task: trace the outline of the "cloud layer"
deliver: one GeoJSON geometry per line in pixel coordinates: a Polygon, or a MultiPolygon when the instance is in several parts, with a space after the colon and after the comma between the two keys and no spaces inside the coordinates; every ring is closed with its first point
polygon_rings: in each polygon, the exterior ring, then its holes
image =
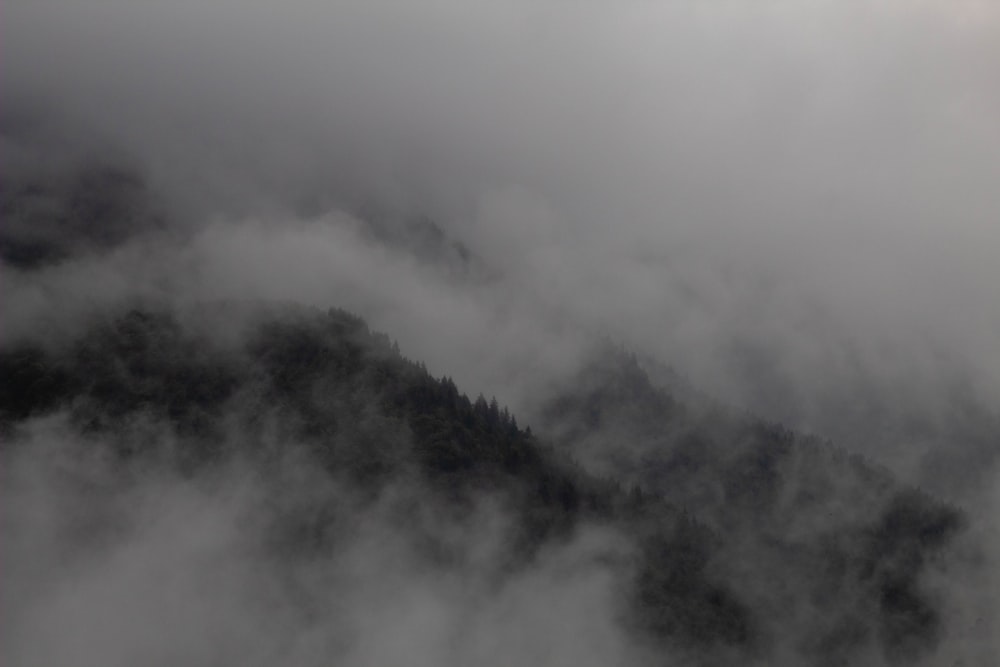
{"type": "MultiPolygon", "coordinates": [[[[405,353],[454,378],[465,392],[497,394],[521,415],[604,334],[670,363],[714,395],[800,427],[828,433],[910,478],[926,482],[925,455],[953,445],[952,421],[1000,404],[1000,189],[1000,13],[988,2],[617,3],[314,3],[13,0],[5,10],[2,46],[4,171],[32,176],[102,158],[138,170],[170,227],[169,235],[133,237],[113,248],[90,249],[36,271],[3,265],[4,340],[61,335],[93,308],[138,297],[188,303],[211,299],[269,299],[348,308],[398,339],[405,353]],[[430,262],[405,241],[392,245],[371,230],[376,221],[398,231],[422,215],[470,252],[467,261],[430,262]],[[914,414],[932,424],[926,441],[903,428],[914,414]]],[[[137,505],[156,508],[150,521],[126,511],[126,537],[95,562],[75,562],[83,592],[56,584],[37,613],[99,637],[102,618],[76,600],[139,618],[134,643],[110,643],[94,662],[124,665],[165,650],[152,626],[169,621],[196,635],[206,624],[227,641],[221,647],[193,642],[191,659],[243,659],[226,651],[247,641],[260,656],[293,656],[305,665],[326,651],[329,634],[294,634],[296,645],[272,645],[264,625],[305,627],[294,604],[275,620],[253,612],[274,591],[242,586],[269,563],[243,558],[242,535],[228,531],[254,503],[183,486],[137,505]],[[212,581],[159,579],[164,558],[208,564],[182,570],[212,581]],[[189,616],[187,595],[169,602],[176,587],[193,595],[208,618],[189,616]]],[[[594,638],[554,655],[529,640],[519,662],[622,664],[626,653],[607,618],[583,613],[568,628],[544,625],[538,608],[599,608],[607,595],[603,576],[561,580],[571,549],[484,604],[462,598],[455,583],[412,572],[409,559],[386,581],[374,580],[359,555],[357,579],[382,591],[400,581],[413,604],[383,605],[379,595],[355,601],[351,585],[339,589],[358,629],[354,643],[336,648],[349,664],[390,663],[417,640],[427,661],[490,664],[492,636],[594,638]],[[399,645],[365,632],[389,624],[399,645]],[[454,637],[486,632],[491,636],[466,644],[454,637]]],[[[53,644],[34,638],[30,610],[21,618],[31,639],[16,662],[53,665],[77,653],[75,639],[53,644]]],[[[976,495],[991,490],[996,448],[969,456],[976,495]]],[[[27,516],[48,515],[24,488],[27,516]]],[[[960,496],[968,480],[960,476],[947,489],[960,496]]],[[[59,554],[47,541],[38,553],[59,554]]]]}

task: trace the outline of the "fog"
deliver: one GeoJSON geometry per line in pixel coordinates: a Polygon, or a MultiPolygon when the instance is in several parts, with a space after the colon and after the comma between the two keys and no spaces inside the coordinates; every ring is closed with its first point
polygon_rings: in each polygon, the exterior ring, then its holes
{"type": "MultiPolygon", "coordinates": [[[[534,298],[572,318],[571,326],[602,330],[689,368],[708,388],[725,393],[727,369],[718,352],[728,338],[748,338],[774,351],[780,371],[808,395],[819,378],[835,378],[848,346],[858,351],[870,372],[934,383],[940,374],[937,360],[972,376],[978,388],[997,396],[1000,310],[995,297],[996,182],[1000,169],[997,14],[988,3],[775,3],[761,7],[698,3],[594,5],[470,3],[382,3],[377,8],[296,2],[279,12],[266,4],[74,2],[13,3],[6,21],[4,78],[10,116],[23,104],[65,124],[87,128],[90,146],[108,146],[129,155],[177,211],[175,225],[197,226],[215,218],[264,220],[295,235],[288,213],[305,205],[334,210],[373,200],[389,210],[431,215],[502,275],[508,300],[534,298]]],[[[242,266],[280,279],[318,270],[304,261],[242,266]]],[[[394,334],[421,339],[418,321],[394,334]]],[[[364,273],[356,281],[382,287],[364,273]]],[[[446,312],[432,322],[458,320],[446,312]]]]}
{"type": "MultiPolygon", "coordinates": [[[[160,226],[104,248],[89,247],[36,269],[2,263],[3,343],[71,336],[91,311],[141,297],[183,305],[219,300],[290,301],[357,312],[435,374],[452,376],[462,391],[497,396],[530,424],[539,399],[566,383],[597,341],[607,338],[674,367],[695,386],[721,401],[823,436],[972,509],[978,531],[993,532],[1000,445],[961,431],[966,420],[996,418],[1000,394],[1000,10],[987,0],[613,3],[389,2],[126,2],[122,0],[10,0],[1,29],[3,180],[31,182],[98,163],[136,171],[160,226]],[[431,220],[441,237],[413,231],[417,220],[431,220]]],[[[487,599],[474,598],[486,565],[442,579],[400,546],[400,563],[370,563],[397,527],[377,509],[368,522],[387,534],[355,536],[336,564],[292,566],[289,578],[339,579],[308,620],[286,589],[258,590],[276,568],[235,527],[257,508],[261,493],[236,469],[216,488],[175,480],[140,484],[107,501],[120,538],[69,559],[71,568],[18,614],[14,665],[78,663],[77,642],[136,622],[136,638],[87,657],[96,665],[147,660],[313,663],[332,652],[346,664],[641,663],[606,612],[614,573],[600,568],[565,576],[566,565],[615,540],[584,536],[487,599]],[[218,635],[219,645],[182,641],[168,648],[150,627],[166,618],[181,625],[184,636],[218,635]],[[50,643],[35,618],[55,619],[81,633],[50,643]],[[196,563],[174,584],[159,577],[164,562],[196,563]],[[557,628],[538,609],[587,610],[557,628]],[[492,653],[491,644],[517,635],[525,654],[492,653]],[[165,609],[149,602],[182,590],[165,609]]],[[[4,473],[20,481],[4,494],[37,521],[23,566],[24,587],[39,586],[63,565],[34,562],[39,554],[56,555],[58,484],[37,460],[4,473]]],[[[488,544],[496,536],[474,535],[469,545],[488,544]]],[[[108,475],[97,463],[79,475],[108,475]]],[[[34,435],[59,442],[75,433],[34,435]]]]}
{"type": "Polygon", "coordinates": [[[551,665],[645,664],[640,650],[628,644],[618,622],[620,578],[626,573],[627,545],[611,531],[594,526],[540,554],[531,567],[510,574],[501,556],[508,529],[504,508],[487,502],[464,518],[437,510],[424,490],[401,483],[368,502],[324,478],[286,442],[284,459],[268,470],[232,460],[221,470],[189,477],[169,473],[157,466],[113,464],[95,442],[79,448],[78,435],[58,416],[31,424],[24,448],[3,453],[4,593],[3,655],[6,665],[260,664],[506,665],[513,661],[551,665]],[[317,553],[281,549],[279,523],[321,501],[337,512],[331,544],[317,553]],[[447,568],[420,545],[424,539],[439,539],[453,555],[447,568]]]}

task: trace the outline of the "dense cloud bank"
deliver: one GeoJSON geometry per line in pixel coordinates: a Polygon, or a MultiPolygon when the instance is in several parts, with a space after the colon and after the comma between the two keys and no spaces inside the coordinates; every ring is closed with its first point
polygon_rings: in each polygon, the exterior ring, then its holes
{"type": "Polygon", "coordinates": [[[145,308],[101,311],[76,337],[12,344],[0,356],[0,368],[10,382],[0,394],[0,423],[3,429],[5,559],[17,582],[3,598],[13,664],[60,663],[73,653],[101,663],[175,654],[174,641],[192,649],[180,661],[231,660],[260,652],[307,665],[313,658],[296,653],[300,634],[316,633],[321,655],[349,660],[357,644],[391,660],[408,646],[422,661],[504,661],[521,649],[556,665],[584,654],[636,665],[673,656],[685,663],[825,664],[829,661],[933,664],[944,656],[973,659],[993,648],[980,626],[993,621],[989,592],[974,587],[991,572],[990,538],[977,518],[897,481],[870,463],[778,425],[655,389],[633,357],[611,357],[580,388],[546,409],[568,432],[541,440],[494,400],[467,398],[449,378],[431,378],[423,365],[402,358],[395,343],[350,314],[291,306],[217,302],[190,309],[145,308]],[[93,610],[95,621],[127,634],[133,607],[144,622],[138,640],[106,643],[98,628],[74,616],[93,610]],[[552,445],[582,454],[596,445],[613,464],[594,477],[552,445]],[[173,618],[189,607],[193,618],[208,614],[210,646],[191,634],[195,628],[173,618]],[[566,607],[548,626],[522,626],[522,620],[566,607]],[[136,593],[173,600],[177,606],[144,607],[136,593]],[[356,551],[372,578],[361,577],[343,557],[356,551]],[[47,638],[64,624],[83,625],[79,636],[47,638]],[[265,633],[254,630],[270,612],[285,620],[265,633]],[[388,616],[367,618],[374,598],[388,616]],[[525,606],[506,610],[508,590],[525,606]],[[210,335],[229,322],[229,336],[210,335]],[[552,589],[552,600],[529,595],[552,589]],[[408,635],[410,622],[427,634],[408,635]],[[572,638],[584,631],[593,645],[572,638]]]}
{"type": "MultiPolygon", "coordinates": [[[[855,494],[849,465],[827,461],[830,438],[844,459],[860,454],[861,470],[913,483],[962,507],[964,527],[949,553],[935,610],[953,620],[928,663],[946,656],[977,664],[1000,631],[987,599],[997,591],[997,465],[1000,464],[1000,15],[990,2],[803,1],[765,5],[688,1],[659,4],[13,1],[4,9],[0,109],[0,346],[6,367],[36,380],[50,353],[115,335],[113,323],[125,308],[157,304],[203,341],[238,347],[261,302],[347,308],[389,333],[434,375],[447,375],[468,394],[497,395],[525,425],[590,471],[656,489],[658,472],[699,471],[672,488],[674,502],[705,500],[700,520],[729,532],[717,479],[738,482],[745,463],[751,488],[762,475],[793,482],[773,508],[806,480],[789,470],[840,470],[826,481],[832,497],[872,498],[880,517],[888,497],[855,494]],[[764,453],[778,462],[754,467],[757,426],[778,423],[819,436],[764,453]],[[692,450],[690,429],[707,439],[692,450]]],[[[58,373],[31,385],[5,389],[5,540],[26,582],[4,593],[15,664],[60,664],[103,631],[104,614],[82,609],[68,590],[113,616],[118,633],[131,615],[159,619],[148,600],[166,592],[157,573],[174,554],[180,563],[180,595],[170,617],[193,633],[218,628],[219,647],[195,642],[177,661],[244,661],[250,654],[309,664],[332,651],[349,664],[419,659],[466,664],[503,660],[629,664],[644,660],[611,611],[617,568],[579,566],[600,549],[585,535],[511,578],[493,600],[463,599],[487,569],[460,567],[453,576],[423,569],[403,545],[401,563],[383,564],[368,535],[348,538],[346,552],[367,554],[392,575],[357,575],[364,584],[325,587],[360,629],[342,636],[308,629],[331,623],[326,604],[307,595],[303,604],[287,601],[308,577],[344,577],[343,562],[278,564],[238,527],[258,512],[261,483],[239,465],[204,477],[117,479],[121,470],[73,452],[111,418],[98,412],[90,426],[18,412],[60,384],[58,373]],[[587,608],[564,624],[526,623],[540,608],[587,608]],[[44,619],[87,629],[64,644],[34,638],[52,630],[44,619]],[[522,635],[539,652],[514,656],[485,648],[522,635]],[[74,507],[101,526],[92,542],[79,542],[74,507]],[[413,607],[397,606],[386,581],[398,582],[413,607]],[[225,576],[212,575],[233,555],[234,566],[225,576]]],[[[179,651],[143,622],[134,642],[111,645],[92,659],[116,665],[179,651]]],[[[145,397],[167,411],[118,439],[171,442],[174,398],[145,397]]],[[[783,540],[801,529],[813,537],[829,527],[808,513],[765,512],[783,540]]],[[[849,635],[860,626],[849,618],[825,618],[822,605],[804,616],[820,636],[849,635]]],[[[731,535],[748,534],[761,563],[780,562],[757,541],[767,532],[749,521],[731,535]]],[[[359,511],[383,533],[398,531],[382,506],[359,511]]],[[[166,366],[189,369],[204,361],[194,342],[166,366]]],[[[45,409],[74,409],[72,386],[45,409]]],[[[793,665],[803,648],[771,639],[793,665]]],[[[920,595],[931,595],[934,566],[919,576],[920,595]]],[[[212,436],[228,443],[244,437],[226,424],[212,436]]],[[[722,570],[733,563],[734,537],[721,553],[722,570]]],[[[463,536],[472,551],[497,536],[463,536]]],[[[867,510],[856,505],[839,515],[855,522],[867,510]]]]}
{"type": "MultiPolygon", "coordinates": [[[[591,6],[422,3],[291,5],[279,11],[265,4],[66,2],[13,3],[4,24],[5,161],[24,138],[45,137],[46,154],[120,155],[162,199],[174,227],[192,233],[196,264],[166,265],[157,275],[135,275],[136,267],[85,266],[95,297],[204,270],[199,288],[241,297],[254,289],[285,298],[351,307],[404,340],[415,355],[477,390],[506,391],[516,403],[523,391],[491,359],[541,357],[581,336],[607,334],[676,365],[713,393],[813,430],[831,431],[895,465],[913,467],[929,446],[897,446],[899,426],[915,413],[948,419],[948,397],[964,391],[977,402],[995,405],[1000,397],[1000,307],[995,296],[1000,139],[996,10],[988,3],[813,2],[763,7],[686,3],[591,6]],[[494,282],[447,281],[312,222],[345,216],[409,221],[426,217],[474,256],[478,275],[494,282]],[[487,332],[494,349],[478,355],[487,332]]],[[[21,299],[16,278],[4,296],[21,299]]]]}
{"type": "Polygon", "coordinates": [[[618,574],[608,563],[623,557],[613,535],[593,530],[544,552],[531,567],[509,576],[503,572],[504,513],[486,505],[457,520],[434,509],[418,489],[388,490],[377,502],[361,502],[347,490],[328,483],[293,456],[266,473],[252,466],[234,464],[213,473],[180,477],[162,470],[123,469],[72,441],[80,436],[51,421],[33,425],[28,444],[35,452],[4,457],[4,492],[4,662],[11,665],[258,664],[350,664],[504,665],[513,661],[557,665],[632,663],[633,651],[615,621],[618,574]],[[293,513],[328,511],[336,532],[322,550],[272,544],[281,525],[298,520],[293,513]],[[437,540],[452,558],[445,568],[422,542],[437,540]]]}

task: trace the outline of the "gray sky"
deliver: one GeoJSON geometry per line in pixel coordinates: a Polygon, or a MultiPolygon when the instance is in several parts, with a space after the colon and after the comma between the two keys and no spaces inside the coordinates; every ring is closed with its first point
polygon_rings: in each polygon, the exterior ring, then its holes
{"type": "Polygon", "coordinates": [[[77,142],[113,147],[142,168],[190,235],[179,248],[130,247],[100,261],[79,260],[38,276],[9,275],[2,288],[13,317],[7,335],[57,298],[113,298],[138,290],[190,295],[285,298],[354,309],[400,339],[406,351],[470,390],[506,395],[515,407],[534,379],[528,369],[564,367],[587,336],[607,334],[673,363],[728,401],[753,404],[760,389],[734,378],[733,341],[762,353],[771,372],[801,404],[802,423],[826,409],[821,397],[850,391],[860,380],[929,409],[955,381],[969,382],[984,401],[1000,401],[1000,188],[1000,11],[990,2],[542,3],[456,2],[321,3],[201,2],[42,1],[12,3],[5,13],[2,68],[9,99],[43,110],[77,142]],[[491,279],[460,282],[367,240],[342,209],[372,200],[400,211],[429,213],[482,259],[491,279]],[[302,202],[318,203],[330,226],[301,220],[302,202]]]}

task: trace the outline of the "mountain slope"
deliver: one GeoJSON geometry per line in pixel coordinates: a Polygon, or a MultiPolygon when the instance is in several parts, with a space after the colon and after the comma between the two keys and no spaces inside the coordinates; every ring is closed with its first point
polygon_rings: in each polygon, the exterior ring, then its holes
{"type": "Polygon", "coordinates": [[[767,609],[771,630],[776,635],[810,617],[801,650],[848,659],[855,646],[877,641],[889,655],[911,660],[932,648],[948,631],[936,594],[923,580],[939,566],[944,547],[965,529],[962,513],[922,491],[897,484],[887,471],[813,436],[806,436],[719,404],[680,383],[677,394],[655,386],[634,355],[608,344],[598,349],[587,366],[541,408],[539,427],[563,450],[576,453],[593,469],[662,495],[725,538],[716,556],[730,574],[735,591],[755,609],[767,609]]]}
{"type": "MultiPolygon", "coordinates": [[[[738,654],[749,660],[791,650],[812,665],[876,654],[907,661],[929,653],[947,629],[923,578],[964,525],[961,514],[919,492],[897,487],[886,473],[841,455],[823,443],[711,404],[687,405],[654,388],[632,356],[613,356],[586,371],[575,392],[549,404],[547,426],[556,450],[526,430],[496,400],[468,399],[449,378],[434,379],[421,364],[406,360],[386,335],[371,332],[362,320],[339,310],[322,313],[292,306],[251,308],[251,316],[233,317],[243,307],[221,304],[179,316],[162,307],[145,307],[97,317],[82,336],[46,347],[27,344],[0,354],[5,383],[0,402],[8,447],[17,447],[20,430],[44,414],[64,412],[71,427],[124,462],[153,461],[191,475],[245,457],[262,471],[291,449],[302,452],[330,480],[344,481],[370,499],[404,479],[416,480],[444,512],[468,513],[484,495],[496,499],[513,518],[503,546],[505,568],[522,568],[550,543],[564,541],[586,524],[614,526],[633,544],[638,559],[622,561],[626,625],[639,637],[704,656],[738,654]],[[612,459],[604,478],[591,476],[558,450],[596,442],[612,459]],[[170,430],[169,449],[143,442],[149,426],[170,430]]],[[[284,514],[272,524],[284,549],[314,551],[335,542],[334,511],[319,504],[284,514]]],[[[448,547],[433,540],[423,546],[441,563],[449,563],[448,547]]]]}

